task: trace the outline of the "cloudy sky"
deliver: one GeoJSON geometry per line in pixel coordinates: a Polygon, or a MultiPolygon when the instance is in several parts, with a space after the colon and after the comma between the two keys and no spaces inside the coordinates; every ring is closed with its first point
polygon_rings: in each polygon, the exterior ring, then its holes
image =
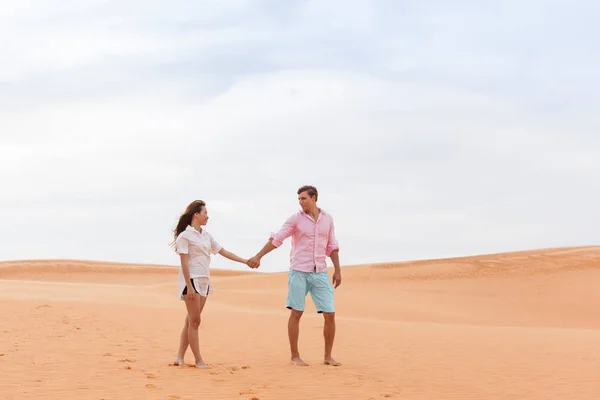
{"type": "MultiPolygon", "coordinates": [[[[189,1],[88,0],[68,1],[25,0],[1,2],[0,17],[0,260],[62,258],[167,264],[177,265],[178,259],[168,246],[177,217],[191,200],[205,199],[211,219],[207,228],[228,249],[246,258],[254,254],[289,215],[297,211],[296,188],[313,183],[320,191],[319,205],[334,215],[343,264],[432,258],[556,246],[598,244],[600,212],[600,29],[595,26],[600,9],[595,1],[443,1],[233,0],[189,1]]],[[[290,242],[262,259],[264,271],[286,271],[290,242]]],[[[218,256],[212,266],[219,268],[243,268],[218,256]]]]}

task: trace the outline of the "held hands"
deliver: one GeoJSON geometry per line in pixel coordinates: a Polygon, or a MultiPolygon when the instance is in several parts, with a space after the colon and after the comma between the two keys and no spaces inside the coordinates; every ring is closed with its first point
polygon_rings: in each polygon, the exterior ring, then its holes
{"type": "Polygon", "coordinates": [[[258,268],[260,265],[260,258],[256,256],[254,256],[246,261],[246,263],[251,269],[258,268]]]}

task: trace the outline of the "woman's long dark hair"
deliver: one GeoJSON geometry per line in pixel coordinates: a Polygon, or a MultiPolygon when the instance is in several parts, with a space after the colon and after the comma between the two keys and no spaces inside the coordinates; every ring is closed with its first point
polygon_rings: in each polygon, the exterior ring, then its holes
{"type": "Polygon", "coordinates": [[[170,243],[173,248],[175,246],[175,242],[180,233],[184,231],[187,227],[187,226],[191,224],[192,220],[194,214],[202,211],[202,208],[207,204],[202,200],[195,200],[188,205],[184,213],[180,216],[176,227],[173,232],[174,236],[173,242],[170,243]]]}

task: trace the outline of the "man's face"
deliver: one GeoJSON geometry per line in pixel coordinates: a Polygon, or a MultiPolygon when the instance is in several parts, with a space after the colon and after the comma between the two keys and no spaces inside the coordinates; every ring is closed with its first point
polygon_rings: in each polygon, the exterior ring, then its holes
{"type": "Polygon", "coordinates": [[[301,207],[303,211],[307,211],[313,209],[314,205],[315,205],[316,201],[314,197],[310,197],[306,191],[305,192],[301,192],[298,196],[298,200],[301,207]]]}

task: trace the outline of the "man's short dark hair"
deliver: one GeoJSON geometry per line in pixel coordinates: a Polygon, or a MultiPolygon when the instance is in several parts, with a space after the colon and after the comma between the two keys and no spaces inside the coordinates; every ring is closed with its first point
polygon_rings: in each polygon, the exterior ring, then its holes
{"type": "Polygon", "coordinates": [[[318,198],[318,192],[316,188],[316,187],[309,185],[304,185],[298,189],[297,194],[299,195],[303,192],[307,192],[307,194],[311,197],[315,197],[315,200],[319,199],[318,198]]]}

